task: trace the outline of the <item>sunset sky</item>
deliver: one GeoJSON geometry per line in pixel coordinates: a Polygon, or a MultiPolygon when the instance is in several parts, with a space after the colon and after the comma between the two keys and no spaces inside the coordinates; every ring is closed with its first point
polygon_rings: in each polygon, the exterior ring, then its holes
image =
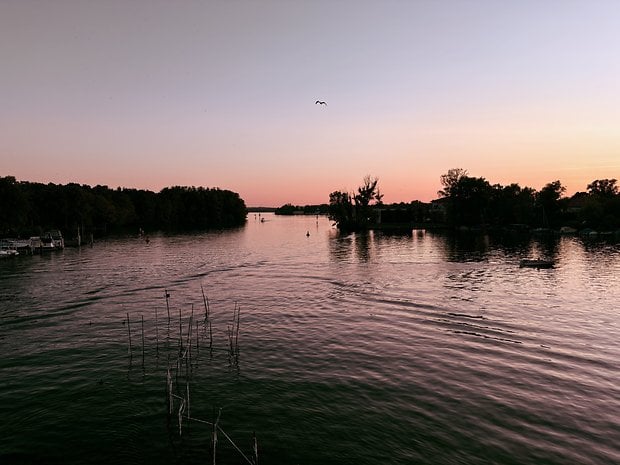
{"type": "Polygon", "coordinates": [[[494,183],[517,183],[537,189],[559,178],[570,194],[584,190],[593,179],[620,178],[620,1],[524,1],[396,1],[332,0],[178,1],[0,0],[0,175],[27,181],[134,187],[155,190],[174,185],[217,187],[237,191],[249,206],[324,203],[333,190],[354,189],[367,174],[377,177],[386,202],[436,199],[440,175],[452,168],[463,168],[494,183]],[[315,105],[317,99],[327,101],[327,106],[315,105]]]}

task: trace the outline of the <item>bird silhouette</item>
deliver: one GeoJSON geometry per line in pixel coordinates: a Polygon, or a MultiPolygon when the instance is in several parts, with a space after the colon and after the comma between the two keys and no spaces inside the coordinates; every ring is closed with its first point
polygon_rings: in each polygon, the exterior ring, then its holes
{"type": "Polygon", "coordinates": [[[315,103],[315,104],[326,105],[328,104],[324,101],[317,100],[315,103]]]}

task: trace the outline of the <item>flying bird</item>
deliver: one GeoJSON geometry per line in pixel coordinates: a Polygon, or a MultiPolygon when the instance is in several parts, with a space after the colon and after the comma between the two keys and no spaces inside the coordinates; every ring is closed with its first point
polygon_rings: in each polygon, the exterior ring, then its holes
{"type": "Polygon", "coordinates": [[[324,101],[317,100],[315,103],[315,104],[326,105],[328,104],[324,101]]]}

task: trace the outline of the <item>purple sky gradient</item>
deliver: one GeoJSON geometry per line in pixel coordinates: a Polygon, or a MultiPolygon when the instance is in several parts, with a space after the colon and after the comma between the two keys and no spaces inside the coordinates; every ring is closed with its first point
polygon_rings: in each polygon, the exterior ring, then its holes
{"type": "Polygon", "coordinates": [[[620,2],[616,1],[255,1],[0,1],[0,175],[40,182],[99,184],[156,190],[173,185],[219,187],[237,191],[250,206],[325,203],[331,190],[356,188],[367,174],[379,177],[385,202],[431,200],[440,188],[439,176],[457,166],[497,184],[517,183],[539,189],[548,182],[560,179],[570,194],[584,189],[594,179],[620,177],[620,2]],[[328,106],[314,105],[317,99],[328,101],[328,106]]]}

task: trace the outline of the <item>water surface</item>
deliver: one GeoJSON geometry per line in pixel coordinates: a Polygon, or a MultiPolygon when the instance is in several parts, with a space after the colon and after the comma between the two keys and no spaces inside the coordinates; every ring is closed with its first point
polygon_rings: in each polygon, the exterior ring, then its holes
{"type": "MultiPolygon", "coordinates": [[[[417,230],[405,235],[379,233],[339,235],[325,218],[263,215],[264,223],[251,213],[244,229],[188,235],[152,235],[149,245],[136,238],[108,239],[90,247],[0,262],[0,354],[0,462],[5,463],[204,463],[211,460],[211,428],[198,422],[185,422],[180,438],[177,415],[167,415],[166,372],[178,355],[179,314],[184,335],[192,312],[199,323],[197,347],[193,339],[192,376],[174,379],[176,388],[190,386],[191,417],[211,421],[221,409],[220,426],[248,456],[252,451],[252,434],[257,433],[260,464],[599,464],[620,463],[620,339],[617,304],[620,299],[620,245],[564,238],[549,241],[503,240],[480,236],[451,237],[417,230]],[[231,360],[226,350],[235,304],[240,308],[239,361],[231,360]],[[548,270],[518,268],[521,257],[554,257],[557,266],[548,270]],[[215,350],[208,351],[201,286],[209,298],[215,350]],[[126,319],[129,312],[132,342],[130,357],[126,319]],[[169,291],[170,326],[164,292],[169,291]],[[142,317],[144,321],[144,366],[142,360],[142,317]]],[[[217,463],[248,463],[220,434],[217,463]]]]}

